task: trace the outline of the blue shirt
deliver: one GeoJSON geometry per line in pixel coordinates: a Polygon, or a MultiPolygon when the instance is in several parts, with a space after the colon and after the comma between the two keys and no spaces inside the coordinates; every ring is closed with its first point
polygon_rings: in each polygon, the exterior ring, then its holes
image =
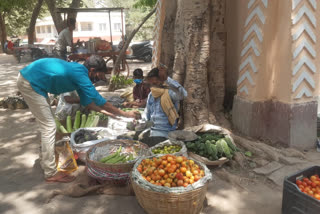
{"type": "MultiPolygon", "coordinates": [[[[151,128],[150,136],[155,136],[168,137],[168,132],[176,130],[177,124],[177,122],[172,126],[169,121],[167,116],[161,107],[160,98],[154,98],[150,92],[148,96],[145,112],[146,114],[146,119],[153,122],[154,124],[151,128]]],[[[176,108],[177,112],[178,110],[178,106],[180,101],[187,97],[187,93],[185,89],[177,82],[169,77],[167,78],[166,84],[177,89],[177,91],[176,91],[169,89],[169,94],[173,103],[176,108]]]]}
{"type": "Polygon", "coordinates": [[[20,71],[21,75],[29,82],[34,91],[43,96],[47,98],[49,93],[54,94],[59,94],[76,90],[80,98],[81,105],[86,106],[93,102],[98,106],[105,105],[106,101],[96,90],[88,76],[88,71],[86,67],[78,63],[74,62],[66,62],[66,61],[54,58],[46,58],[35,61],[20,71]]]}

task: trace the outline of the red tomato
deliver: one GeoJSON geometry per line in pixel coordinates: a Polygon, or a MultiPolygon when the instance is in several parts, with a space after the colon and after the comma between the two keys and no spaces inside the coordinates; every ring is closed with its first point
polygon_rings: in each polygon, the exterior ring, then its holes
{"type": "Polygon", "coordinates": [[[296,184],[299,185],[303,184],[302,183],[302,181],[300,180],[296,180],[296,184]]]}
{"type": "Polygon", "coordinates": [[[186,167],[181,167],[180,169],[181,173],[185,173],[187,171],[186,167]]]}
{"type": "Polygon", "coordinates": [[[312,183],[309,179],[306,183],[307,183],[310,187],[312,183]]]}
{"type": "Polygon", "coordinates": [[[179,179],[177,183],[178,186],[183,186],[184,184],[183,180],[181,180],[179,179]]]}
{"type": "Polygon", "coordinates": [[[173,157],[169,156],[167,159],[168,163],[169,162],[173,161],[173,157]]]}
{"type": "Polygon", "coordinates": [[[175,170],[173,167],[169,167],[171,168],[168,168],[167,172],[168,170],[168,173],[172,173],[176,171],[175,170]]]}
{"type": "Polygon", "coordinates": [[[176,177],[178,180],[182,180],[183,178],[183,174],[182,173],[178,173],[177,172],[176,177]]]}
{"type": "Polygon", "coordinates": [[[304,183],[305,182],[309,181],[309,179],[307,178],[303,178],[304,183]]]}
{"type": "Polygon", "coordinates": [[[161,168],[158,172],[158,173],[160,176],[164,176],[165,175],[165,171],[162,169],[161,168]]]}
{"type": "Polygon", "coordinates": [[[165,183],[164,185],[165,187],[169,187],[170,189],[171,185],[170,183],[165,183]]]}
{"type": "Polygon", "coordinates": [[[301,188],[304,189],[305,188],[302,184],[297,186],[300,188],[301,190],[301,188]]]}
{"type": "Polygon", "coordinates": [[[317,185],[315,182],[312,182],[311,185],[314,189],[317,185]]]}
{"type": "Polygon", "coordinates": [[[312,181],[316,181],[317,177],[316,179],[316,176],[311,176],[310,179],[312,181]]]}
{"type": "Polygon", "coordinates": [[[305,188],[306,187],[308,186],[306,182],[302,182],[302,184],[305,188]]]}
{"type": "Polygon", "coordinates": [[[177,158],[176,156],[176,161],[177,163],[181,163],[183,161],[183,157],[182,156],[178,156],[177,158]]]}
{"type": "Polygon", "coordinates": [[[320,200],[320,194],[314,194],[314,198],[317,198],[315,199],[320,200]]]}

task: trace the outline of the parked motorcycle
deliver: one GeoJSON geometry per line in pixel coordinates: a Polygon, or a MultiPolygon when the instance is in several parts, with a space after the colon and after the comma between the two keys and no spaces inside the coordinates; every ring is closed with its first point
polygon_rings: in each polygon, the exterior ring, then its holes
{"type": "Polygon", "coordinates": [[[49,57],[49,56],[45,49],[41,47],[20,47],[15,49],[15,55],[19,63],[20,63],[22,58],[26,56],[30,56],[28,57],[32,60],[30,61],[35,61],[41,58],[44,58],[49,57]]]}
{"type": "Polygon", "coordinates": [[[142,60],[146,62],[151,62],[152,60],[152,42],[150,41],[143,41],[145,42],[140,42],[132,44],[129,48],[129,54],[126,55],[126,58],[129,59],[133,59],[142,60]]]}

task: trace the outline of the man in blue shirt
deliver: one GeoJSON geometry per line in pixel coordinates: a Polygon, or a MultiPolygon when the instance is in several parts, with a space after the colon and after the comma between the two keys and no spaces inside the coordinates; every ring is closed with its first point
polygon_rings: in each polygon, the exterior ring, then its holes
{"type": "MultiPolygon", "coordinates": [[[[93,110],[112,116],[116,115],[135,118],[140,116],[138,112],[125,112],[109,104],[96,90],[89,79],[88,70],[92,72],[101,70],[101,66],[96,66],[97,63],[93,62],[87,63],[86,66],[73,62],[67,62],[60,59],[50,58],[46,58],[35,61],[20,71],[17,82],[18,88],[28,105],[30,110],[37,120],[40,127],[41,137],[41,152],[42,156],[41,165],[44,171],[46,182],[70,182],[74,180],[74,177],[62,172],[57,172],[55,158],[55,139],[56,129],[55,120],[50,106],[48,100],[48,93],[55,94],[59,94],[76,90],[80,98],[81,105],[86,106],[93,110]]],[[[103,65],[104,62],[102,58],[96,58],[94,59],[103,62],[98,64],[103,65]]],[[[106,68],[102,65],[102,69],[106,68]]]]}
{"type": "Polygon", "coordinates": [[[150,138],[145,141],[144,142],[152,146],[158,143],[167,139],[169,131],[173,131],[177,129],[178,110],[179,102],[184,99],[187,95],[186,90],[177,82],[166,75],[166,70],[157,68],[153,68],[148,74],[147,77],[147,81],[151,87],[151,92],[148,97],[145,111],[146,113],[146,119],[153,122],[150,132],[150,138]]]}

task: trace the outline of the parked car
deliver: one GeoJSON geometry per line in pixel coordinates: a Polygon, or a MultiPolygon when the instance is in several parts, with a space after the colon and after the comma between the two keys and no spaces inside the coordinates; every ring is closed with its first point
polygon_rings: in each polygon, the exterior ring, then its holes
{"type": "Polygon", "coordinates": [[[130,45],[129,50],[129,54],[126,55],[126,58],[129,59],[133,59],[142,60],[146,62],[151,62],[152,60],[152,52],[153,42],[151,41],[145,41],[141,42],[137,42],[130,45]]]}

